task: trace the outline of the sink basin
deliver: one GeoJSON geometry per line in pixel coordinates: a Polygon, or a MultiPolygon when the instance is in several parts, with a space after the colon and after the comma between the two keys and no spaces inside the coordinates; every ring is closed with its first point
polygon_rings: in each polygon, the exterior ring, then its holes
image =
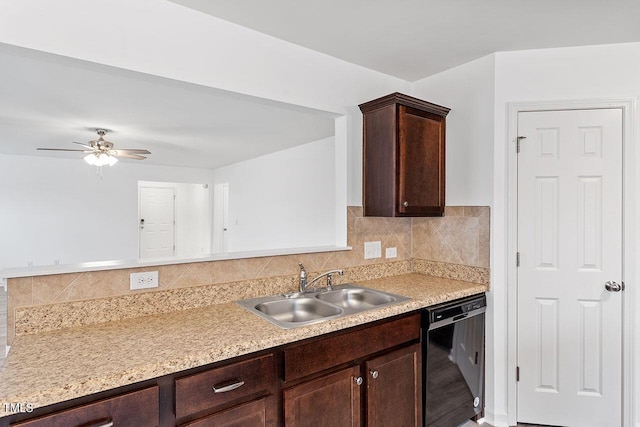
{"type": "Polygon", "coordinates": [[[285,322],[305,322],[337,315],[341,314],[343,310],[335,306],[324,303],[316,299],[304,297],[265,302],[256,305],[255,309],[269,316],[278,321],[285,322]]]}
{"type": "Polygon", "coordinates": [[[410,299],[400,295],[396,295],[351,284],[335,286],[332,290],[322,289],[287,295],[275,295],[243,300],[237,302],[240,306],[270,322],[284,329],[288,329],[338,318],[348,315],[382,307],[410,299]]]}
{"type": "Polygon", "coordinates": [[[396,298],[388,294],[366,289],[350,288],[338,289],[321,293],[316,296],[317,299],[328,302],[337,306],[346,308],[367,309],[373,308],[396,301],[396,298]]]}

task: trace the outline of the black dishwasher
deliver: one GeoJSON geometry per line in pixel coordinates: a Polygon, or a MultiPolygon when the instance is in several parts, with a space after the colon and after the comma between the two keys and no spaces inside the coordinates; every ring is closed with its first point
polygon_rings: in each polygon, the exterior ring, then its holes
{"type": "Polygon", "coordinates": [[[484,375],[484,338],[486,298],[483,294],[464,298],[430,307],[423,312],[422,321],[423,393],[424,426],[429,427],[455,427],[479,414],[483,409],[484,375]]]}

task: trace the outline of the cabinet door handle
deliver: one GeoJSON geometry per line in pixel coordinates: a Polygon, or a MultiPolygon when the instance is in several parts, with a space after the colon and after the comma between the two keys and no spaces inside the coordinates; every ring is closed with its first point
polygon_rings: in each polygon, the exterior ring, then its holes
{"type": "Polygon", "coordinates": [[[239,388],[245,384],[245,382],[241,380],[237,379],[234,379],[217,384],[212,387],[214,393],[222,393],[231,391],[239,388]]]}
{"type": "Polygon", "coordinates": [[[408,201],[405,201],[404,200],[403,205],[405,208],[409,206],[409,202],[408,201]]]}
{"type": "Polygon", "coordinates": [[[377,379],[379,375],[378,371],[377,370],[374,370],[370,371],[370,374],[372,378],[377,379]]]}
{"type": "Polygon", "coordinates": [[[355,383],[359,386],[361,386],[362,385],[364,381],[362,377],[359,376],[359,377],[354,378],[355,383]]]}

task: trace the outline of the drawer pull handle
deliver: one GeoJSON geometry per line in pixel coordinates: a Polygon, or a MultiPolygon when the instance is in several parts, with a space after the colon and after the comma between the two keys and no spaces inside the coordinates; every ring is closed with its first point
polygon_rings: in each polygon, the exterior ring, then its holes
{"type": "Polygon", "coordinates": [[[222,393],[231,391],[239,388],[245,384],[245,382],[241,380],[237,379],[235,379],[214,385],[212,388],[215,394],[216,393],[222,393]]]}
{"type": "Polygon", "coordinates": [[[113,427],[114,423],[112,419],[110,418],[106,418],[104,419],[100,419],[93,422],[91,422],[87,424],[83,424],[82,427],[113,427]]]}

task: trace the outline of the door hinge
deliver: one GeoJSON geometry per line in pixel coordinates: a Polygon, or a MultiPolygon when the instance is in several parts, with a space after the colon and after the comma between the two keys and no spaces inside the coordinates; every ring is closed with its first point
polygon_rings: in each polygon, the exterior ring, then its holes
{"type": "Polygon", "coordinates": [[[516,267],[519,267],[520,265],[520,252],[517,252],[516,255],[516,267]]]}
{"type": "Polygon", "coordinates": [[[520,379],[520,371],[519,367],[516,367],[516,381],[518,382],[520,379]]]}
{"type": "Polygon", "coordinates": [[[526,136],[518,136],[517,139],[517,153],[520,153],[521,149],[521,140],[526,139],[526,136]]]}

